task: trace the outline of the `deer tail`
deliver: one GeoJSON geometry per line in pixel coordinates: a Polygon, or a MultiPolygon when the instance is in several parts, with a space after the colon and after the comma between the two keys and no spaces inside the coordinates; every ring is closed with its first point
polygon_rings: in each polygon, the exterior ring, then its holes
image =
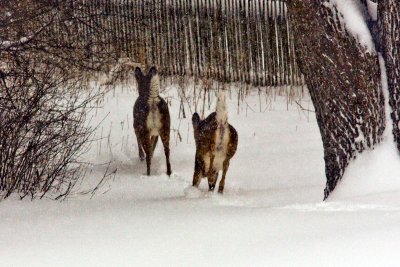
{"type": "Polygon", "coordinates": [[[216,116],[217,120],[219,123],[223,123],[227,122],[228,116],[228,112],[226,102],[225,91],[220,91],[217,98],[216,112],[216,116]]]}

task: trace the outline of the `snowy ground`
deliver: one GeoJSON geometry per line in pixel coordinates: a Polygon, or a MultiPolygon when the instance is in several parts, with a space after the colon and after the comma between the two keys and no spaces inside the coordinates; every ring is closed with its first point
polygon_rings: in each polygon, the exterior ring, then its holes
{"type": "MultiPolygon", "coordinates": [[[[61,203],[47,200],[30,202],[9,199],[0,203],[0,266],[7,266],[323,266],[397,266],[399,261],[400,227],[399,185],[385,184],[374,189],[374,182],[379,186],[386,175],[397,176],[392,168],[382,173],[372,166],[392,165],[398,157],[396,153],[387,153],[389,144],[358,159],[350,169],[344,181],[326,202],[322,202],[325,182],[322,145],[314,113],[303,111],[295,104],[287,106],[286,98],[277,96],[274,100],[263,95],[260,108],[259,95],[255,92],[237,107],[236,93],[233,88],[230,100],[230,122],[239,132],[239,146],[236,156],[232,159],[226,182],[224,195],[208,193],[205,179],[200,191],[190,188],[194,164],[194,142],[190,118],[178,120],[179,101],[174,87],[167,88],[163,94],[169,101],[173,127],[171,138],[171,162],[173,173],[171,177],[166,176],[165,158],[159,142],[153,161],[152,176],[144,176],[146,165],[138,160],[136,140],[132,128],[132,107],[137,94],[132,89],[120,87],[107,94],[103,103],[104,108],[96,110],[93,125],[105,118],[97,133],[97,138],[107,136],[94,144],[86,157],[97,164],[111,162],[109,172],[117,170],[115,177],[109,178],[91,199],[87,196],[75,196],[61,203]],[[369,176],[369,188],[359,188],[359,182],[365,176],[369,176]]],[[[86,182],[95,183],[103,174],[107,165],[95,165],[86,182]]],[[[306,96],[301,102],[303,107],[313,109],[306,96]]],[[[186,102],[186,112],[191,113],[186,102]]]]}

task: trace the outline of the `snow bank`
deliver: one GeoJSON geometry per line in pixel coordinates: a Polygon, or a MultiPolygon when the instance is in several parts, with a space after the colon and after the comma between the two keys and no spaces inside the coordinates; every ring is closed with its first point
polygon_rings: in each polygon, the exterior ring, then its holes
{"type": "Polygon", "coordinates": [[[350,163],[340,183],[329,198],[328,201],[335,201],[354,198],[367,197],[370,195],[377,195],[392,192],[400,191],[400,159],[394,143],[391,137],[385,137],[385,140],[373,150],[365,151],[357,157],[355,161],[350,163]]]}

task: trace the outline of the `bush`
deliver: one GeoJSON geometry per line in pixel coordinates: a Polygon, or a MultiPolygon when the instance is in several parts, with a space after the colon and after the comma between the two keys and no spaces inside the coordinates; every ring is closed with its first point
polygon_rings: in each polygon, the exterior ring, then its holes
{"type": "Polygon", "coordinates": [[[94,63],[92,51],[84,48],[88,45],[83,41],[72,37],[75,27],[74,15],[64,11],[70,6],[51,1],[33,1],[25,0],[16,5],[4,5],[5,11],[0,17],[0,21],[6,22],[0,26],[0,192],[0,198],[5,198],[16,192],[21,198],[28,196],[33,198],[47,196],[54,198],[66,197],[84,172],[84,163],[77,162],[88,141],[92,131],[84,125],[87,106],[95,98],[86,92],[86,76],[101,66],[110,57],[96,55],[96,67],[94,63]]]}

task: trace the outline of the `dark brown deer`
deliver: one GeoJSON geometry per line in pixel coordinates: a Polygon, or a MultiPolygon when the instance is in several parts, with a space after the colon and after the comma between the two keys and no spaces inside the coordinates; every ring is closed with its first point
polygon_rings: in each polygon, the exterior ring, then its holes
{"type": "Polygon", "coordinates": [[[237,149],[238,139],[238,134],[234,127],[228,123],[225,95],[222,91],[217,98],[216,112],[211,113],[206,119],[202,120],[198,114],[194,113],[192,120],[194,131],[194,136],[196,144],[196,149],[195,164],[193,180],[193,186],[198,187],[202,178],[207,177],[210,192],[214,190],[218,177],[218,172],[222,169],[222,177],[219,183],[218,193],[223,193],[227,171],[229,167],[230,160],[234,155],[237,149]]]}
{"type": "Polygon", "coordinates": [[[151,159],[159,137],[159,135],[163,144],[166,158],[167,170],[167,174],[171,175],[171,169],[169,157],[170,151],[169,147],[170,129],[170,116],[168,108],[168,105],[164,99],[159,96],[160,84],[159,76],[155,67],[152,67],[149,71],[147,75],[144,75],[138,66],[135,70],[135,75],[138,86],[139,96],[134,105],[133,113],[134,119],[134,127],[137,140],[140,160],[142,161],[146,158],[147,170],[147,175],[150,175],[151,165],[151,159]]]}

